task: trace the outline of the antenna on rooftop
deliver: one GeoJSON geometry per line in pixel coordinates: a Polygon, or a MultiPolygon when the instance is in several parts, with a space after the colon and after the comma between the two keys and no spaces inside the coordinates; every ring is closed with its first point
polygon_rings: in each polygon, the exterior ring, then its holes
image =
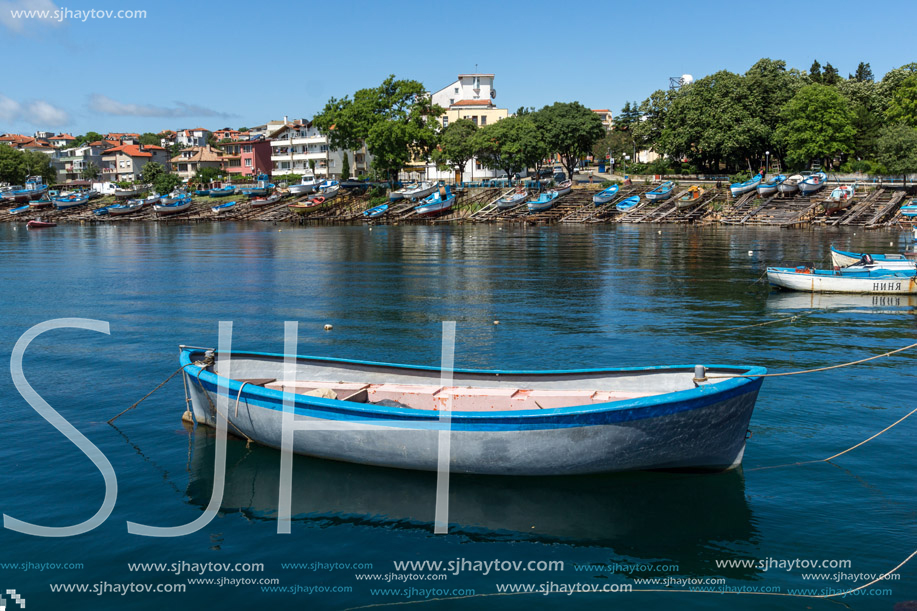
{"type": "Polygon", "coordinates": [[[688,74],[684,74],[677,77],[669,77],[669,90],[678,90],[683,86],[692,83],[694,79],[692,75],[688,74]]]}

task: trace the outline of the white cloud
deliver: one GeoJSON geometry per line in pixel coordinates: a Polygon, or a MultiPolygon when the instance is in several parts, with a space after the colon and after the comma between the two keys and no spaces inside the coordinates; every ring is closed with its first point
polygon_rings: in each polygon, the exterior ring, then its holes
{"type": "Polygon", "coordinates": [[[90,109],[100,113],[123,116],[156,117],[230,117],[234,115],[199,106],[176,101],[174,107],[167,107],[119,102],[101,94],[91,94],[89,104],[90,109]]]}
{"type": "Polygon", "coordinates": [[[26,122],[41,127],[57,127],[65,125],[69,122],[69,114],[64,110],[55,106],[45,100],[35,100],[19,102],[0,93],[0,119],[7,123],[26,122]]]}
{"type": "Polygon", "coordinates": [[[28,25],[35,24],[58,26],[62,23],[59,19],[60,9],[52,0],[0,0],[0,24],[15,33],[23,33],[28,25]]]}
{"type": "Polygon", "coordinates": [[[69,117],[67,112],[50,104],[47,101],[37,100],[29,103],[25,112],[26,116],[26,120],[36,125],[61,126],[68,123],[69,117]]]}
{"type": "Polygon", "coordinates": [[[0,120],[7,122],[13,122],[19,115],[21,111],[21,105],[16,101],[1,94],[0,95],[0,120]]]}

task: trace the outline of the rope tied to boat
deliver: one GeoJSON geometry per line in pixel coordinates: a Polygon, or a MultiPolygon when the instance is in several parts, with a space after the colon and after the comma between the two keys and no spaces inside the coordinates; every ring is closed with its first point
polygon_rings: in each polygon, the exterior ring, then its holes
{"type": "Polygon", "coordinates": [[[793,315],[759,323],[711,330],[695,333],[693,335],[705,335],[729,331],[769,325],[789,321],[791,323],[804,316],[810,315],[813,311],[809,311],[793,315]]]}
{"type": "Polygon", "coordinates": [[[723,375],[711,375],[705,376],[709,379],[753,378],[779,377],[812,373],[825,371],[852,366],[888,356],[915,348],[917,343],[913,344],[877,355],[872,356],[846,363],[811,369],[798,371],[767,374],[745,374],[723,375]]]}
{"type": "Polygon", "coordinates": [[[196,366],[202,368],[213,364],[214,360],[213,352],[211,351],[205,353],[205,359],[202,361],[196,361],[182,366],[172,373],[167,378],[139,400],[106,422],[110,425],[121,416],[137,407],[141,403],[153,394],[168,382],[176,375],[184,370],[187,366],[196,366]]]}

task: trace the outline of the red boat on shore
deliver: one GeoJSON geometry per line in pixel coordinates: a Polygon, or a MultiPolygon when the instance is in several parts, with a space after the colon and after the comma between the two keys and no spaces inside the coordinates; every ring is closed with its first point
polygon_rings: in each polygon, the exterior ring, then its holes
{"type": "Polygon", "coordinates": [[[54,222],[43,221],[39,219],[31,220],[27,223],[27,228],[30,229],[54,227],[58,225],[54,222]]]}

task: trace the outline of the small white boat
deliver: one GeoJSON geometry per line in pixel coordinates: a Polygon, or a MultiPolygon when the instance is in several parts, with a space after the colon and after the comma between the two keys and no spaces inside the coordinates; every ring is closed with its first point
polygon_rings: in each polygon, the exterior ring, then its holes
{"type": "Polygon", "coordinates": [[[289,186],[288,191],[294,196],[310,194],[315,191],[318,185],[314,175],[304,175],[301,180],[300,183],[289,186]]]}
{"type": "Polygon", "coordinates": [[[186,211],[191,208],[193,202],[191,196],[185,196],[185,197],[175,202],[168,204],[153,204],[153,210],[158,214],[164,216],[177,214],[186,211]]]}
{"type": "Polygon", "coordinates": [[[127,203],[108,206],[106,208],[109,215],[124,215],[134,213],[139,211],[143,208],[143,204],[137,200],[129,200],[127,203]]]}
{"type": "Polygon", "coordinates": [[[802,195],[807,195],[815,192],[823,188],[827,180],[827,175],[823,172],[817,172],[806,177],[798,183],[798,189],[802,195]]]}
{"type": "Polygon", "coordinates": [[[412,187],[403,190],[403,197],[406,199],[414,200],[427,197],[437,191],[438,187],[435,183],[428,181],[424,181],[412,187]]]}
{"type": "Polygon", "coordinates": [[[233,208],[237,205],[237,201],[231,201],[220,204],[211,207],[211,211],[216,215],[218,215],[233,208]]]}
{"type": "Polygon", "coordinates": [[[130,198],[135,197],[141,193],[145,189],[142,187],[136,187],[134,188],[126,189],[116,188],[114,192],[114,197],[119,198],[130,198]]]}
{"type": "Polygon", "coordinates": [[[275,193],[267,197],[257,198],[251,199],[249,203],[253,207],[261,207],[270,205],[279,201],[282,197],[282,195],[278,193],[275,193]]]}
{"type": "Polygon", "coordinates": [[[593,203],[597,206],[606,204],[612,201],[616,196],[619,190],[619,185],[615,184],[597,193],[593,197],[593,203]]]}
{"type": "Polygon", "coordinates": [[[768,196],[776,193],[781,184],[787,180],[785,175],[780,174],[772,177],[759,183],[757,186],[757,191],[760,196],[768,196]]]}
{"type": "Polygon", "coordinates": [[[182,199],[186,194],[178,191],[174,191],[167,196],[160,197],[159,203],[164,204],[171,204],[176,202],[182,199]]]}
{"type": "Polygon", "coordinates": [[[497,202],[498,209],[507,210],[515,207],[524,203],[528,195],[526,191],[520,191],[506,197],[500,198],[497,202]]]}
{"type": "Polygon", "coordinates": [[[749,192],[755,190],[761,182],[763,178],[763,174],[757,174],[750,179],[743,182],[730,184],[730,190],[731,194],[734,198],[749,192]]]}
{"type": "Polygon", "coordinates": [[[789,177],[778,186],[778,191],[784,194],[793,193],[798,190],[798,184],[805,178],[801,175],[797,174],[789,177]]]}
{"type": "Polygon", "coordinates": [[[667,181],[662,183],[652,190],[644,194],[646,198],[651,201],[662,201],[669,198],[673,195],[674,185],[674,181],[667,181]]]}
{"type": "Polygon", "coordinates": [[[451,191],[450,187],[446,186],[442,186],[434,193],[423,199],[421,205],[414,208],[414,213],[420,216],[434,216],[450,210],[455,201],[455,196],[451,191]]]}
{"type": "Polygon", "coordinates": [[[292,367],[286,366],[282,355],[235,351],[227,353],[181,346],[180,361],[195,423],[241,433],[259,444],[283,448],[285,413],[292,421],[316,425],[292,435],[292,452],[334,460],[394,468],[430,471],[438,470],[441,431],[450,431],[449,470],[454,473],[530,476],[586,474],[648,469],[682,469],[727,470],[742,464],[748,427],[765,368],[734,365],[688,365],[539,372],[454,369],[453,384],[440,384],[440,368],[291,355],[292,367]],[[448,409],[449,421],[440,417],[448,409]]]}
{"type": "Polygon", "coordinates": [[[129,199],[126,203],[131,204],[137,203],[143,206],[152,205],[160,202],[161,198],[158,194],[154,194],[144,198],[134,199],[129,199]]]}
{"type": "Polygon", "coordinates": [[[340,191],[340,187],[335,180],[334,184],[320,189],[321,195],[326,201],[337,196],[340,191]]]}
{"type": "Polygon", "coordinates": [[[878,254],[861,253],[839,250],[832,246],[831,248],[832,264],[837,267],[844,268],[861,264],[873,264],[889,268],[897,268],[908,267],[904,264],[909,263],[912,267],[917,259],[917,251],[908,251],[904,253],[878,254]]]}
{"type": "Polygon", "coordinates": [[[552,190],[557,193],[558,197],[565,195],[571,192],[573,184],[572,180],[567,180],[559,183],[555,186],[552,190]]]}
{"type": "Polygon", "coordinates": [[[534,213],[546,211],[552,208],[558,197],[558,193],[552,190],[552,191],[543,192],[535,199],[527,202],[527,206],[529,213],[534,213]]]}
{"type": "Polygon", "coordinates": [[[917,277],[914,270],[859,269],[821,270],[805,267],[788,268],[780,267],[768,267],[766,272],[768,280],[771,285],[793,290],[815,292],[891,294],[917,294],[917,277]]]}

